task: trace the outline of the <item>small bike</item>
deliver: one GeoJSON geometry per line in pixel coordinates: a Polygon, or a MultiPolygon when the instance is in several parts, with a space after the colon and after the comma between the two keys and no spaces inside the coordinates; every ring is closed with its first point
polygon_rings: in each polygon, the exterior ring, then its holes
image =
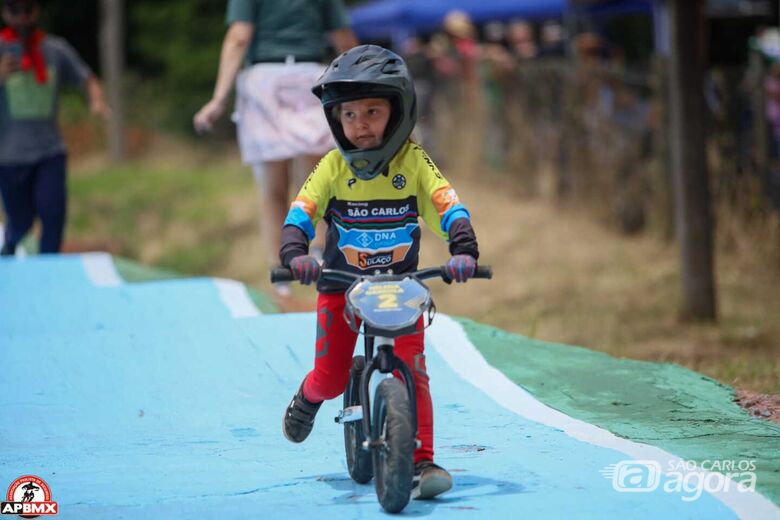
{"type": "MultiPolygon", "coordinates": [[[[351,284],[345,294],[346,302],[344,316],[353,331],[364,334],[365,354],[354,356],[349,379],[343,397],[344,407],[335,419],[344,429],[346,457],[349,474],[357,483],[367,483],[374,476],[377,496],[382,508],[391,513],[401,512],[410,500],[414,470],[413,453],[418,445],[415,386],[411,370],[393,353],[395,338],[416,333],[418,320],[424,315],[425,328],[432,323],[436,311],[429,289],[421,280],[439,277],[448,284],[452,282],[443,266],[404,274],[380,273],[370,275],[323,268],[321,277],[351,284]],[[397,370],[403,379],[392,377],[397,370]]],[[[271,282],[293,281],[289,269],[280,267],[272,270],[271,282]]],[[[474,278],[491,279],[493,274],[490,266],[478,266],[474,278]]]]}

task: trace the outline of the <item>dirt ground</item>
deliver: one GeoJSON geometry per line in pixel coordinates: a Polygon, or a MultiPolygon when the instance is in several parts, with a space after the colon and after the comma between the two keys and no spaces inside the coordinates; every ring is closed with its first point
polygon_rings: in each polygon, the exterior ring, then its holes
{"type": "Polygon", "coordinates": [[[756,418],[770,420],[776,423],[780,424],[780,395],[770,395],[762,394],[745,390],[738,390],[736,400],[739,405],[746,409],[756,418]]]}

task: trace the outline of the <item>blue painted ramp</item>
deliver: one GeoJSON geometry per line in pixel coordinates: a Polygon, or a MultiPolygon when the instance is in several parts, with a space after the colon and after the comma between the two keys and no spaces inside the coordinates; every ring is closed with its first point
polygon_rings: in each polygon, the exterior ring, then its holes
{"type": "MultiPolygon", "coordinates": [[[[95,268],[94,257],[68,256],[0,261],[0,349],[3,371],[0,381],[0,492],[19,476],[34,473],[48,482],[63,518],[258,518],[262,517],[365,518],[384,516],[371,485],[357,485],[349,479],[344,463],[342,429],[333,422],[340,400],[324,404],[311,437],[301,445],[292,445],[281,436],[281,419],[285,406],[313,361],[314,314],[264,315],[235,311],[240,293],[210,278],[124,284],[108,269],[95,268]]],[[[449,356],[455,347],[446,328],[458,326],[443,316],[437,332],[429,334],[426,350],[435,408],[437,462],[453,471],[455,489],[437,501],[409,503],[405,516],[520,518],[735,518],[735,511],[722,500],[706,493],[692,502],[672,492],[619,493],[600,471],[627,458],[624,453],[575,438],[569,430],[529,419],[479,386],[465,379],[449,356]]]]}

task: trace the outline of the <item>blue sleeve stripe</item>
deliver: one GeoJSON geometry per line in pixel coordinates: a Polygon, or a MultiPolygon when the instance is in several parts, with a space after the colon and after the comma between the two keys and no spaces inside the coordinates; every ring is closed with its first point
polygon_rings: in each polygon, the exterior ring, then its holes
{"type": "Polygon", "coordinates": [[[470,215],[467,209],[461,204],[457,204],[449,209],[442,217],[441,222],[441,228],[445,233],[449,233],[450,226],[456,219],[463,218],[470,219],[470,215]]]}
{"type": "Polygon", "coordinates": [[[292,225],[301,229],[307,236],[310,241],[315,237],[315,230],[312,222],[309,217],[303,209],[299,207],[292,207],[287,215],[284,225],[292,225]]]}

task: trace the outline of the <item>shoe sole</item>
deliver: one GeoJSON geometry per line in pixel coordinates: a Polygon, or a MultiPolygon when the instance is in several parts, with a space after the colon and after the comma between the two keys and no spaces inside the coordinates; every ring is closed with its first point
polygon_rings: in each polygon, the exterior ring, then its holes
{"type": "Polygon", "coordinates": [[[286,415],[286,411],[283,416],[282,431],[284,437],[289,441],[295,443],[300,442],[295,440],[289,436],[286,430],[285,423],[286,415]]]}
{"type": "Polygon", "coordinates": [[[417,486],[412,489],[412,499],[419,500],[425,500],[433,498],[451,489],[452,487],[452,480],[449,478],[441,476],[431,476],[426,479],[417,486]]]}

